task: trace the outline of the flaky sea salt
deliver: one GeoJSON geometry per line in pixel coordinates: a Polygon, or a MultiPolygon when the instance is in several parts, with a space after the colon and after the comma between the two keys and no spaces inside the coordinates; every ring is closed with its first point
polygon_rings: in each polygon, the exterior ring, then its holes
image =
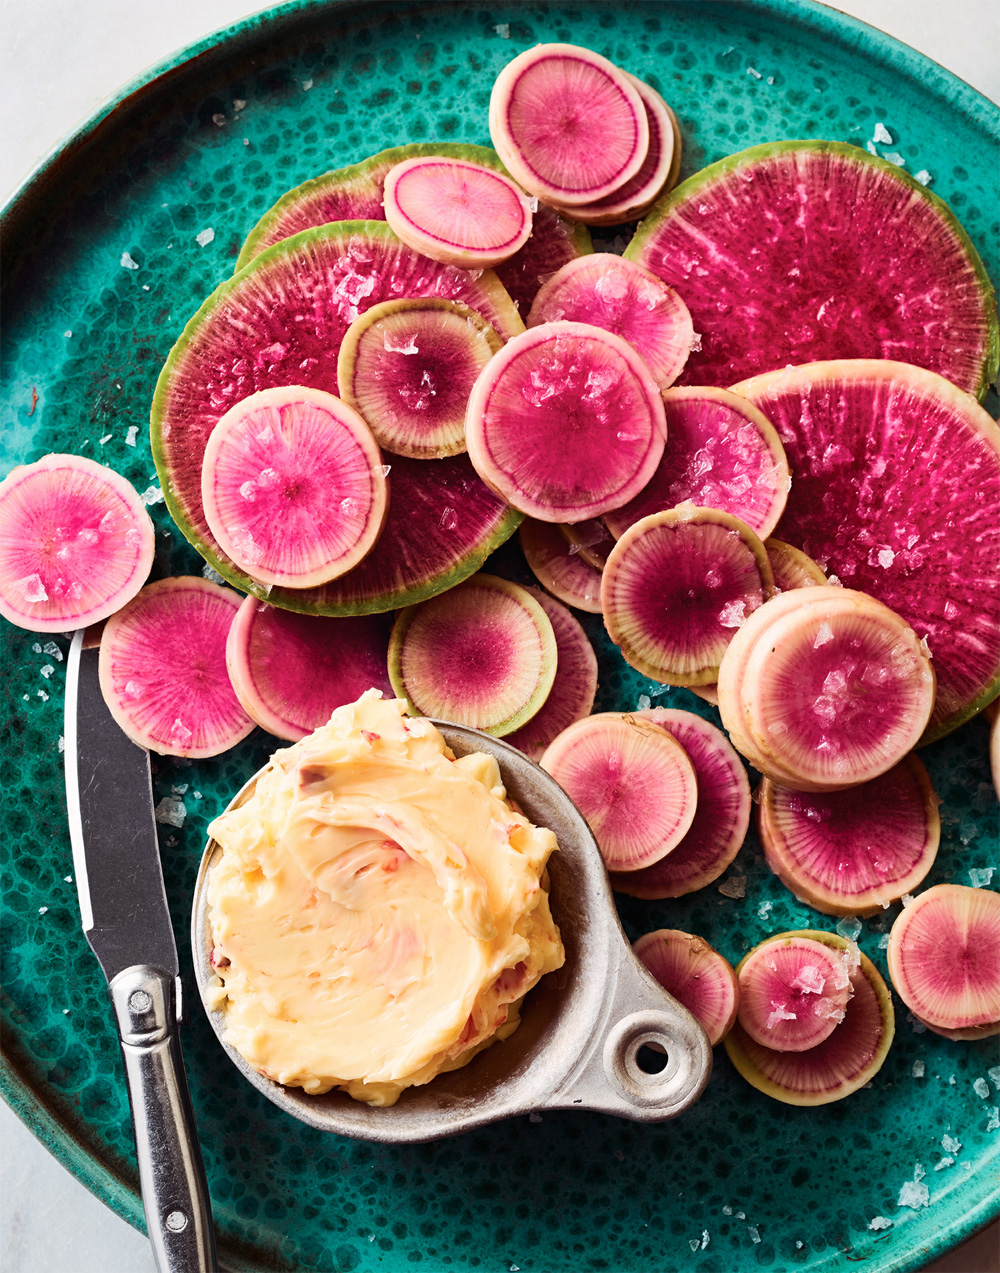
{"type": "Polygon", "coordinates": [[[202,247],[206,246],[214,240],[215,236],[215,232],[213,228],[209,227],[199,232],[196,236],[197,243],[202,247]]]}
{"type": "Polygon", "coordinates": [[[1000,1065],[989,1068],[987,1072],[989,1078],[999,1092],[1000,1090],[1000,1065]]]}
{"type": "Polygon", "coordinates": [[[928,1205],[930,1200],[929,1189],[922,1181],[906,1181],[900,1188],[897,1205],[915,1210],[928,1205]]]}
{"type": "Polygon", "coordinates": [[[892,144],[893,138],[883,123],[880,121],[875,124],[873,132],[873,141],[883,144],[892,144]]]}
{"type": "Polygon", "coordinates": [[[903,167],[905,166],[905,158],[897,152],[883,152],[883,157],[889,162],[896,166],[903,167]]]}
{"type": "Polygon", "coordinates": [[[917,1060],[913,1062],[912,1071],[912,1075],[916,1078],[921,1078],[925,1076],[926,1070],[925,1062],[921,1060],[917,1060]]]}
{"type": "Polygon", "coordinates": [[[939,1171],[951,1166],[954,1165],[955,1161],[954,1157],[948,1156],[944,1156],[935,1166],[935,1171],[939,1171]]]}
{"type": "Polygon", "coordinates": [[[932,181],[932,177],[928,170],[922,169],[914,174],[914,179],[921,184],[926,186],[932,181]]]}
{"type": "Polygon", "coordinates": [[[994,867],[987,867],[985,868],[971,868],[969,874],[970,884],[976,888],[983,888],[989,886],[994,872],[994,867]]]}
{"type": "Polygon", "coordinates": [[[499,23],[494,26],[495,33],[502,39],[510,39],[510,23],[499,23]]]}
{"type": "Polygon", "coordinates": [[[961,1150],[962,1146],[960,1141],[945,1133],[941,1141],[942,1148],[948,1153],[952,1154],[956,1154],[961,1150]]]}
{"type": "Polygon", "coordinates": [[[130,270],[137,270],[140,268],[138,264],[131,256],[128,251],[124,251],[121,256],[120,261],[120,265],[124,268],[130,270]]]}
{"type": "Polygon", "coordinates": [[[988,1120],[986,1130],[989,1132],[1000,1129],[1000,1107],[995,1106],[988,1108],[988,1120]]]}
{"type": "Polygon", "coordinates": [[[150,485],[139,497],[145,506],[151,506],[164,501],[164,497],[163,492],[159,487],[150,485]]]}
{"type": "Polygon", "coordinates": [[[157,822],[179,828],[183,826],[187,814],[187,810],[183,800],[170,797],[163,797],[154,809],[154,817],[157,822]]]}
{"type": "Polygon", "coordinates": [[[984,1078],[980,1077],[973,1082],[973,1088],[976,1094],[982,1099],[987,1099],[990,1095],[989,1085],[984,1078]]]}
{"type": "Polygon", "coordinates": [[[892,1220],[882,1216],[874,1216],[868,1225],[868,1230],[877,1231],[885,1230],[892,1227],[892,1220]]]}
{"type": "Polygon", "coordinates": [[[202,576],[212,582],[223,585],[227,582],[222,575],[211,566],[206,563],[202,568],[202,576]]]}
{"type": "Polygon", "coordinates": [[[755,1226],[748,1226],[748,1232],[753,1244],[759,1244],[761,1240],[758,1228],[755,1226]]]}
{"type": "Polygon", "coordinates": [[[749,65],[746,69],[748,75],[758,80],[762,79],[762,74],[755,68],[749,65]]]}
{"type": "Polygon", "coordinates": [[[133,425],[128,428],[125,438],[125,444],[132,447],[135,447],[138,430],[138,426],[133,425]]]}
{"type": "Polygon", "coordinates": [[[856,917],[845,917],[838,922],[836,926],[836,930],[839,935],[851,941],[856,941],[862,930],[862,921],[856,917]]]}
{"type": "Polygon", "coordinates": [[[746,876],[735,876],[727,879],[718,885],[718,891],[724,896],[735,899],[740,899],[745,897],[746,891],[746,876]]]}

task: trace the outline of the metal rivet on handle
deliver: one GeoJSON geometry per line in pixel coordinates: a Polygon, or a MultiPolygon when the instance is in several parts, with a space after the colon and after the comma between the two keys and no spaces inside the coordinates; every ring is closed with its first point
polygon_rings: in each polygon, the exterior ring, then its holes
{"type": "Polygon", "coordinates": [[[167,1229],[175,1233],[183,1231],[187,1227],[188,1219],[185,1213],[179,1210],[174,1210],[167,1215],[164,1222],[167,1229]]]}
{"type": "Polygon", "coordinates": [[[152,1004],[152,998],[148,992],[142,989],[137,989],[131,993],[128,1000],[129,1006],[133,1012],[140,1014],[148,1012],[152,1004]]]}

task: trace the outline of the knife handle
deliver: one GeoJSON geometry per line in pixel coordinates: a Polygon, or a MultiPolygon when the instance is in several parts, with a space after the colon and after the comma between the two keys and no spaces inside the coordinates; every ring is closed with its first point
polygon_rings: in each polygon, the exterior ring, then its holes
{"type": "Polygon", "coordinates": [[[123,1053],[134,1128],[141,1189],[147,1229],[158,1273],[217,1273],[212,1217],[200,1148],[194,1132],[194,1120],[179,1041],[175,979],[158,969],[139,964],[123,970],[108,983],[123,1053]]]}

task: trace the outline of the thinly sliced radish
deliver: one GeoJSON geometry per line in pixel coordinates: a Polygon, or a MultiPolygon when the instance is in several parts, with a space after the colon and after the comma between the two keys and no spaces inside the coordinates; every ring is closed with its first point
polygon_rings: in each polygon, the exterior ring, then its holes
{"type": "Polygon", "coordinates": [[[150,571],[154,552],[154,530],[148,512],[133,487],[116,472],[84,457],[52,453],[31,464],[14,468],[0,483],[0,613],[13,624],[30,631],[53,632],[85,627],[103,620],[137,594],[150,571]]]}
{"type": "Polygon", "coordinates": [[[304,589],[340,577],[360,562],[373,547],[381,531],[387,509],[388,493],[381,453],[365,421],[336,396],[314,388],[291,386],[263,390],[237,403],[221,417],[208,439],[203,459],[201,493],[207,522],[218,543],[237,565],[261,583],[304,589]]]}
{"type": "Polygon", "coordinates": [[[676,685],[714,684],[718,678],[719,663],[735,632],[772,593],[772,576],[763,545],[751,529],[736,518],[718,510],[684,505],[640,519],[624,533],[612,552],[602,578],[601,597],[606,629],[630,666],[659,681],[676,685]]]}
{"type": "Polygon", "coordinates": [[[609,713],[590,716],[569,726],[548,746],[539,763],[564,787],[591,826],[609,871],[636,871],[663,858],[680,844],[693,822],[697,800],[697,782],[694,768],[681,745],[669,734],[650,723],[609,713]]]}
{"type": "Polygon", "coordinates": [[[560,523],[558,529],[570,546],[570,553],[580,556],[587,564],[602,572],[608,556],[615,542],[601,519],[590,519],[579,523],[560,523]]]}
{"type": "Polygon", "coordinates": [[[592,646],[582,626],[564,605],[541,592],[532,592],[552,624],[557,650],[556,678],[545,702],[526,724],[507,736],[505,740],[536,761],[563,729],[592,712],[598,679],[597,659],[592,646]]]}
{"type": "Polygon", "coordinates": [[[243,708],[258,725],[277,737],[295,742],[325,723],[338,706],[356,701],[367,689],[376,688],[392,696],[386,665],[390,624],[383,616],[332,618],[300,614],[273,607],[252,596],[245,597],[230,628],[226,646],[226,663],[232,686],[243,708]]]}
{"type": "Polygon", "coordinates": [[[734,970],[727,960],[703,939],[679,930],[661,929],[642,935],[633,945],[634,952],[661,985],[676,999],[693,1014],[706,1033],[713,1047],[723,1040],[735,1022],[739,1003],[739,984],[734,970]]]}
{"type": "Polygon", "coordinates": [[[737,970],[740,989],[739,1021],[747,1036],[760,1045],[779,1052],[804,1052],[824,1042],[844,1018],[847,1003],[852,994],[849,969],[838,953],[826,945],[805,936],[793,934],[765,940],[745,956],[737,970]]]}
{"type": "Polygon", "coordinates": [[[520,527],[519,542],[529,567],[543,587],[564,603],[588,613],[601,614],[601,571],[586,562],[582,554],[572,552],[572,545],[562,533],[562,527],[532,519],[526,519],[520,527]]]}
{"type": "Polygon", "coordinates": [[[784,509],[790,485],[789,466],[778,433],[758,408],[740,395],[714,388],[672,388],[663,394],[668,440],[661,460],[648,485],[630,502],[605,516],[606,525],[616,538],[642,517],[688,502],[725,511],[745,522],[763,540],[774,530],[784,509]]]}
{"type": "Polygon", "coordinates": [[[526,190],[546,202],[567,207],[592,203],[614,192],[639,172],[649,150],[649,126],[645,107],[634,85],[610,61],[589,50],[568,44],[539,44],[513,59],[496,79],[489,102],[489,127],[494,146],[513,177],[526,190]]]}
{"type": "Polygon", "coordinates": [[[643,360],[622,337],[587,324],[566,321],[543,324],[512,338],[483,370],[470,395],[466,421],[468,455],[482,479],[518,510],[538,519],[554,522],[575,522],[598,516],[632,498],[649,480],[662,454],[666,436],[663,403],[651,373],[643,360]]]}
{"type": "Polygon", "coordinates": [[[99,661],[100,688],[113,716],[134,743],[163,755],[204,758],[225,752],[252,731],[254,722],[239,703],[226,670],[226,639],[242,598],[236,592],[199,577],[178,576],[159,580],[144,587],[130,602],[108,619],[101,637],[99,661]]]}
{"type": "Polygon", "coordinates": [[[388,652],[388,669],[392,686],[414,714],[432,716],[501,736],[515,731],[540,709],[553,686],[558,652],[552,624],[545,610],[528,590],[508,581],[481,572],[464,583],[428,601],[401,611],[393,627],[388,652]]]}
{"type": "Polygon", "coordinates": [[[989,890],[941,883],[920,894],[901,912],[891,928],[887,953],[888,967],[893,986],[912,1014],[934,1031],[960,1041],[1000,1034],[1000,894],[989,890]]]}
{"type": "Polygon", "coordinates": [[[824,913],[838,915],[872,915],[920,887],[934,862],[940,841],[939,802],[924,764],[912,753],[883,775],[845,791],[806,793],[783,788],[764,778],[758,793],[758,829],[768,866],[797,897],[824,913]]]}
{"type": "Polygon", "coordinates": [[[739,755],[719,729],[696,714],[679,709],[653,708],[632,714],[666,729],[683,747],[694,767],[698,792],[697,808],[690,829],[677,847],[658,862],[641,870],[611,875],[614,890],[645,899],[677,897],[696,891],[717,879],[735,859],[748,831],[752,804],[749,780],[739,755]]]}
{"type": "Polygon", "coordinates": [[[396,164],[384,178],[384,205],[386,222],[403,242],[432,259],[465,268],[490,268],[506,260],[523,247],[532,231],[532,213],[528,198],[512,181],[492,168],[461,159],[437,155],[414,157],[396,164]]]}
{"type": "Polygon", "coordinates": [[[854,993],[846,1005],[845,1017],[825,1041],[804,1052],[779,1052],[752,1041],[737,1021],[724,1043],[728,1056],[739,1073],[754,1087],[782,1103],[800,1106],[816,1106],[840,1100],[863,1087],[879,1071],[889,1051],[894,1033],[894,1014],[890,993],[877,969],[856,946],[835,934],[810,930],[778,936],[799,936],[815,940],[859,963],[849,975],[854,993]]]}
{"type": "Polygon", "coordinates": [[[542,284],[525,322],[529,329],[549,322],[565,320],[585,323],[613,332],[627,341],[646,362],[657,384],[664,389],[678,377],[691,349],[694,331],[688,310],[678,293],[664,284],[651,272],[611,253],[594,253],[567,263],[542,284]]]}
{"type": "Polygon", "coordinates": [[[799,549],[773,537],[765,538],[765,546],[771,566],[776,591],[783,592],[809,586],[826,584],[828,580],[824,571],[813,559],[799,549]]]}
{"type": "Polygon", "coordinates": [[[363,417],[381,448],[414,459],[442,458],[465,451],[465,415],[469,395],[482,369],[504,343],[492,327],[463,303],[435,298],[409,298],[382,302],[359,316],[347,331],[338,355],[337,374],[339,396],[363,417]]]}

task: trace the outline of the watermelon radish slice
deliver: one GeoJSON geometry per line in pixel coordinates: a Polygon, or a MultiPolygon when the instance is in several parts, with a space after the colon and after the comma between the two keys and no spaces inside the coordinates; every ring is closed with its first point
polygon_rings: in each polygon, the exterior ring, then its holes
{"type": "Polygon", "coordinates": [[[601,571],[586,562],[582,553],[573,553],[573,546],[562,532],[563,528],[547,522],[525,519],[520,528],[519,542],[527,564],[542,586],[565,604],[588,613],[598,614],[602,613],[601,598],[601,571]]]}
{"type": "Polygon", "coordinates": [[[530,720],[506,737],[506,741],[525,753],[530,759],[538,761],[546,749],[563,729],[592,712],[598,679],[597,659],[592,646],[582,626],[564,605],[541,592],[531,592],[551,622],[556,643],[557,657],[555,680],[546,700],[530,720]]]}
{"type": "Polygon", "coordinates": [[[739,1020],[746,1035],[761,1046],[781,1052],[804,1052],[824,1042],[843,1019],[852,990],[849,972],[838,952],[806,936],[793,934],[767,940],[756,947],[741,961],[737,975],[740,989],[739,1020]]]}
{"type": "Polygon", "coordinates": [[[904,618],[929,645],[938,679],[938,697],[924,743],[944,735],[972,716],[1000,692],[1000,464],[1000,431],[990,416],[969,397],[938,376],[900,363],[838,361],[782,370],[734,387],[761,408],[780,434],[795,479],[777,532],[853,589],[872,594],[904,618]]]}
{"type": "Polygon", "coordinates": [[[386,668],[390,624],[381,616],[334,618],[297,614],[268,605],[251,595],[244,599],[229,630],[226,647],[226,665],[232,686],[243,708],[255,722],[274,736],[295,742],[325,723],[336,708],[355,701],[372,687],[392,696],[386,668]]]}
{"type": "Polygon", "coordinates": [[[642,518],[625,532],[610,555],[602,578],[601,597],[606,629],[628,663],[644,675],[672,685],[714,684],[718,678],[720,660],[735,632],[770,595],[774,587],[764,546],[749,527],[725,512],[686,505],[642,518]]]}
{"type": "Polygon", "coordinates": [[[939,803],[924,764],[912,753],[886,773],[848,791],[804,793],[783,788],[764,778],[758,792],[758,829],[766,861],[777,876],[799,898],[823,913],[838,915],[872,915],[920,887],[934,862],[940,841],[939,803]]]}
{"type": "Polygon", "coordinates": [[[649,480],[662,454],[666,433],[662,400],[646,364],[621,337],[584,323],[550,322],[514,337],[487,365],[474,386],[467,409],[466,438],[469,457],[483,480],[514,507],[533,517],[552,522],[573,522],[594,518],[632,498],[649,480]]]}
{"type": "Polygon", "coordinates": [[[133,487],[121,475],[85,457],[52,453],[31,464],[14,468],[0,483],[0,614],[17,626],[34,632],[59,632],[88,626],[106,618],[135,596],[147,578],[154,556],[154,530],[148,512],[133,487]]]}
{"type": "Polygon", "coordinates": [[[646,362],[657,384],[664,389],[677,378],[688,356],[695,335],[689,312],[681,297],[649,271],[610,253],[596,253],[570,261],[542,284],[525,322],[529,329],[550,322],[564,320],[587,323],[615,333],[627,341],[646,362]]]}
{"type": "Polygon", "coordinates": [[[465,268],[490,268],[510,258],[525,245],[532,230],[532,213],[528,198],[511,180],[489,167],[439,155],[410,158],[394,166],[386,176],[384,186],[385,219],[402,242],[435,260],[465,268]]]}
{"type": "Polygon", "coordinates": [[[772,570],[776,591],[780,592],[789,591],[809,586],[822,585],[828,583],[826,574],[813,559],[799,549],[773,537],[765,538],[765,547],[772,570]]]}
{"type": "Polygon", "coordinates": [[[615,192],[639,172],[649,149],[649,128],[646,109],[635,87],[613,63],[589,50],[569,44],[539,44],[517,56],[504,67],[494,84],[489,105],[489,129],[496,151],[515,180],[538,199],[564,208],[591,203],[615,192]]]}
{"type": "Polygon", "coordinates": [[[912,1014],[934,1031],[952,1039],[965,1040],[1000,1034],[1000,894],[984,889],[941,883],[920,894],[901,912],[891,928],[887,953],[888,967],[893,986],[912,1014]]]}
{"type": "Polygon", "coordinates": [[[401,611],[393,627],[388,650],[388,675],[398,697],[405,699],[412,715],[427,715],[479,729],[495,736],[509,734],[529,720],[543,705],[555,680],[557,649],[553,627],[545,610],[529,591],[504,579],[481,573],[438,597],[401,611]]]}
{"type": "Polygon", "coordinates": [[[434,298],[386,301],[364,312],[348,329],[339,352],[337,375],[340,396],[365,419],[380,446],[390,452],[417,459],[441,458],[465,451],[465,411],[471,389],[484,366],[503,345],[493,328],[464,304],[434,298]]]}
{"type": "Polygon", "coordinates": [[[800,1106],[817,1106],[843,1099],[869,1082],[883,1065],[895,1033],[894,1015],[890,993],[877,969],[858,947],[831,933],[808,930],[779,937],[802,936],[819,942],[843,956],[848,964],[860,961],[849,974],[853,993],[847,1004],[844,1019],[824,1042],[804,1052],[779,1052],[752,1041],[737,1021],[723,1043],[736,1070],[756,1089],[783,1103],[800,1106]]]}
{"type": "Polygon", "coordinates": [[[689,831],[674,850],[658,862],[641,870],[611,875],[613,890],[646,899],[659,899],[683,896],[704,887],[721,876],[737,855],[748,830],[752,803],[748,778],[741,759],[724,734],[712,724],[693,713],[679,709],[653,708],[632,714],[667,730],[683,747],[694,767],[698,792],[697,809],[689,831]]]}
{"type": "MultiPolygon", "coordinates": [[[[413,143],[383,151],[360,163],[324,174],[288,191],[261,219],[250,233],[236,263],[237,272],[267,247],[303,231],[330,222],[364,220],[384,220],[383,191],[386,174],[398,163],[417,156],[445,156],[486,166],[505,175],[506,171],[493,148],[453,142],[413,143]]],[[[593,251],[587,227],[565,219],[552,209],[541,204],[534,212],[532,232],[523,249],[497,267],[497,275],[522,314],[526,314],[542,280],[573,258],[593,251]]]]}
{"type": "Polygon", "coordinates": [[[386,515],[388,493],[381,453],[365,421],[352,408],[330,393],[298,385],[260,391],[234,405],[217,423],[206,444],[202,472],[202,500],[207,524],[224,552],[258,583],[306,589],[343,575],[367,556],[380,534],[386,515]]]}
{"type": "Polygon", "coordinates": [[[100,640],[99,667],[101,689],[111,714],[132,741],[159,754],[197,758],[219,755],[236,744],[254,729],[254,723],[239,703],[226,671],[227,635],[243,599],[234,591],[197,576],[165,578],[145,586],[131,601],[108,619],[100,640]]]}
{"type": "Polygon", "coordinates": [[[609,871],[616,872],[640,870],[663,858],[680,844],[693,822],[697,800],[697,782],[694,768],[681,745],[671,735],[651,723],[604,712],[570,724],[549,746],[539,762],[569,794],[592,829],[609,871]]]}
{"type": "Polygon", "coordinates": [[[601,519],[590,519],[579,523],[560,523],[558,529],[570,546],[570,552],[580,556],[585,563],[602,572],[608,556],[615,542],[601,519]]]}
{"type": "Polygon", "coordinates": [[[762,540],[767,538],[778,523],[786,504],[791,479],[785,452],[777,432],[762,412],[746,399],[726,390],[709,388],[673,388],[663,394],[668,439],[661,461],[649,483],[631,502],[605,515],[605,523],[616,538],[642,517],[688,502],[704,507],[721,509],[746,523],[762,540]]]}
{"type": "Polygon", "coordinates": [[[970,240],[945,204],[900,168],[853,145],[827,141],[786,141],[758,146],[725,158],[689,179],[651,209],[625,254],[650,269],[683,295],[703,340],[685,368],[684,382],[723,386],[780,366],[837,358],[890,359],[929,368],[979,397],[996,376],[1000,346],[992,285],[970,240]]]}
{"type": "Polygon", "coordinates": [[[633,951],[664,989],[693,1014],[706,1033],[713,1047],[723,1040],[735,1022],[739,1003],[739,986],[734,970],[727,960],[703,939],[679,930],[660,929],[641,936],[633,945],[633,951]]]}

